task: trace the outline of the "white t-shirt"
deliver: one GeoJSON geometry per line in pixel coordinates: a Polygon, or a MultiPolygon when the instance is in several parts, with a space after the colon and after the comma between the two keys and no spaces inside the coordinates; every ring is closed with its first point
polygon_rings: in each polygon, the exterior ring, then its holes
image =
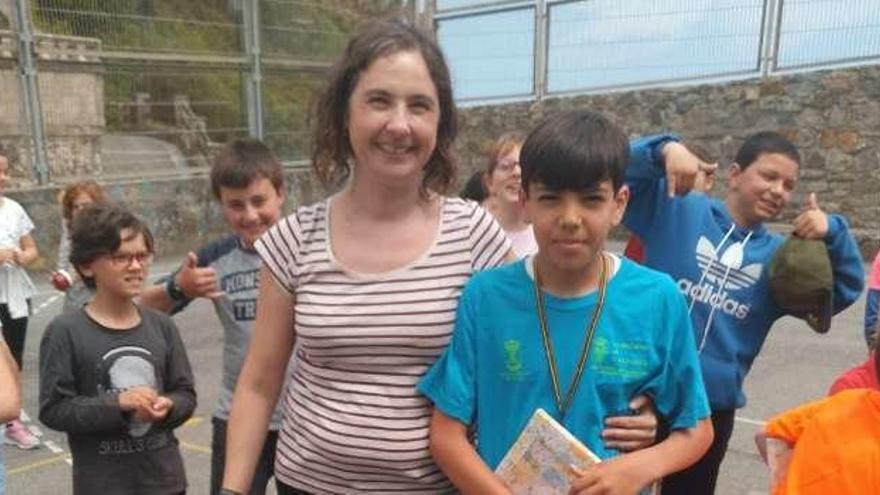
{"type": "Polygon", "coordinates": [[[530,223],[527,227],[519,231],[507,231],[506,233],[515,254],[518,259],[537,253],[538,247],[534,235],[534,231],[532,226],[530,223]]]}
{"type": "MultiPolygon", "coordinates": [[[[27,316],[28,312],[27,300],[36,294],[36,289],[25,270],[11,262],[0,265],[0,304],[7,304],[10,316],[15,319],[27,316]]],[[[20,248],[20,239],[31,232],[34,228],[34,224],[19,203],[7,197],[0,197],[0,249],[20,248]]]]}

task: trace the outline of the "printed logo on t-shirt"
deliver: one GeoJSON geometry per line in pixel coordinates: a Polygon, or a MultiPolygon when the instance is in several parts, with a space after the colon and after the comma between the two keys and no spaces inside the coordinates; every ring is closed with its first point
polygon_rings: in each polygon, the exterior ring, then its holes
{"type": "Polygon", "coordinates": [[[506,381],[517,382],[522,381],[528,376],[528,372],[524,368],[521,352],[522,348],[520,341],[513,339],[503,341],[502,348],[504,363],[504,369],[503,376],[506,381]]]}
{"type": "Polygon", "coordinates": [[[688,300],[707,305],[739,319],[745,319],[749,314],[750,306],[738,300],[730,294],[752,286],[760,279],[763,268],[762,263],[754,263],[743,267],[744,247],[741,242],[730,243],[719,256],[714,245],[706,237],[700,236],[695,251],[696,260],[701,272],[701,281],[694,281],[684,277],[678,280],[678,287],[688,300]]]}
{"type": "Polygon", "coordinates": [[[232,303],[232,309],[233,315],[236,321],[250,321],[255,319],[256,315],[256,299],[259,280],[259,269],[255,269],[231,273],[223,277],[220,282],[221,287],[228,296],[232,303]]]}
{"type": "MultiPolygon", "coordinates": [[[[144,386],[159,390],[153,354],[148,350],[138,346],[121,346],[113,349],[102,356],[97,365],[98,392],[117,395],[129,389],[140,386],[144,386]]],[[[152,423],[139,421],[132,416],[127,433],[133,437],[141,437],[149,431],[152,423]]]]}
{"type": "Polygon", "coordinates": [[[612,341],[598,335],[594,340],[591,349],[589,359],[589,367],[593,371],[606,376],[627,380],[638,379],[644,377],[650,369],[649,357],[650,349],[646,343],[639,341],[612,341]]]}
{"type": "Polygon", "coordinates": [[[159,431],[158,433],[140,437],[122,437],[100,441],[98,447],[98,455],[122,455],[157,450],[167,447],[171,442],[170,435],[166,432],[159,431]]]}

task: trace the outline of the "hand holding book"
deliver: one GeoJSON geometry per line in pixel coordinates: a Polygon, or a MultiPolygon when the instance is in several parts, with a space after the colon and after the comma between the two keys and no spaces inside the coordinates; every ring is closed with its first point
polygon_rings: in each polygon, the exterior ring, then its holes
{"type": "Polygon", "coordinates": [[[495,472],[509,488],[513,495],[529,494],[568,493],[571,483],[571,467],[583,468],[602,460],[542,409],[537,409],[516,441],[499,464],[495,472]]]}
{"type": "Polygon", "coordinates": [[[578,494],[582,493],[635,494],[646,484],[637,474],[637,466],[630,466],[632,458],[625,456],[603,461],[585,445],[542,409],[537,409],[516,441],[496,468],[495,473],[509,488],[512,495],[578,494]],[[605,487],[607,491],[596,490],[605,487]]]}
{"type": "Polygon", "coordinates": [[[631,457],[621,456],[594,464],[582,469],[571,466],[571,483],[568,494],[575,495],[601,494],[606,495],[631,495],[638,494],[647,483],[639,473],[639,464],[631,462],[631,457]]]}

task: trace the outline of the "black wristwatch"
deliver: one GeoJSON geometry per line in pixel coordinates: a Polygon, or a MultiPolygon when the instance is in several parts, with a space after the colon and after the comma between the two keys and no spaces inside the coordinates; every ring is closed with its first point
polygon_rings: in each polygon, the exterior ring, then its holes
{"type": "Polygon", "coordinates": [[[182,302],[188,299],[186,295],[176,281],[176,277],[177,273],[172,273],[169,277],[165,285],[166,292],[170,299],[175,302],[182,302]]]}

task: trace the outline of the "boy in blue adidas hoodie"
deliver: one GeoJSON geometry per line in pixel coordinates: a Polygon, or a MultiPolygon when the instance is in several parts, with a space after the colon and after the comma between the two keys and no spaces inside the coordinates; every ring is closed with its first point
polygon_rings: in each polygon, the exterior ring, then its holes
{"type": "MultiPolygon", "coordinates": [[[[703,163],[669,135],[649,137],[633,141],[631,161],[625,176],[632,195],[623,223],[644,240],[647,254],[645,265],[670,274],[687,300],[712,413],[715,437],[712,447],[697,464],[664,480],[663,494],[711,494],[733,429],[735,409],[744,406],[743,382],[773,323],[786,314],[771,299],[768,281],[768,265],[777,248],[783,243],[783,236],[766,230],[765,222],[777,218],[790,199],[798,180],[801,157],[795,146],[780,134],[773,132],[761,132],[747,137],[728,172],[727,190],[723,201],[700,193],[688,194],[699,171],[715,167],[703,163]]],[[[863,287],[864,271],[860,254],[843,216],[826,214],[819,208],[815,195],[811,193],[806,209],[793,221],[794,233],[805,238],[822,239],[826,242],[833,268],[835,314],[847,307],[857,299],[863,287]]]]}

